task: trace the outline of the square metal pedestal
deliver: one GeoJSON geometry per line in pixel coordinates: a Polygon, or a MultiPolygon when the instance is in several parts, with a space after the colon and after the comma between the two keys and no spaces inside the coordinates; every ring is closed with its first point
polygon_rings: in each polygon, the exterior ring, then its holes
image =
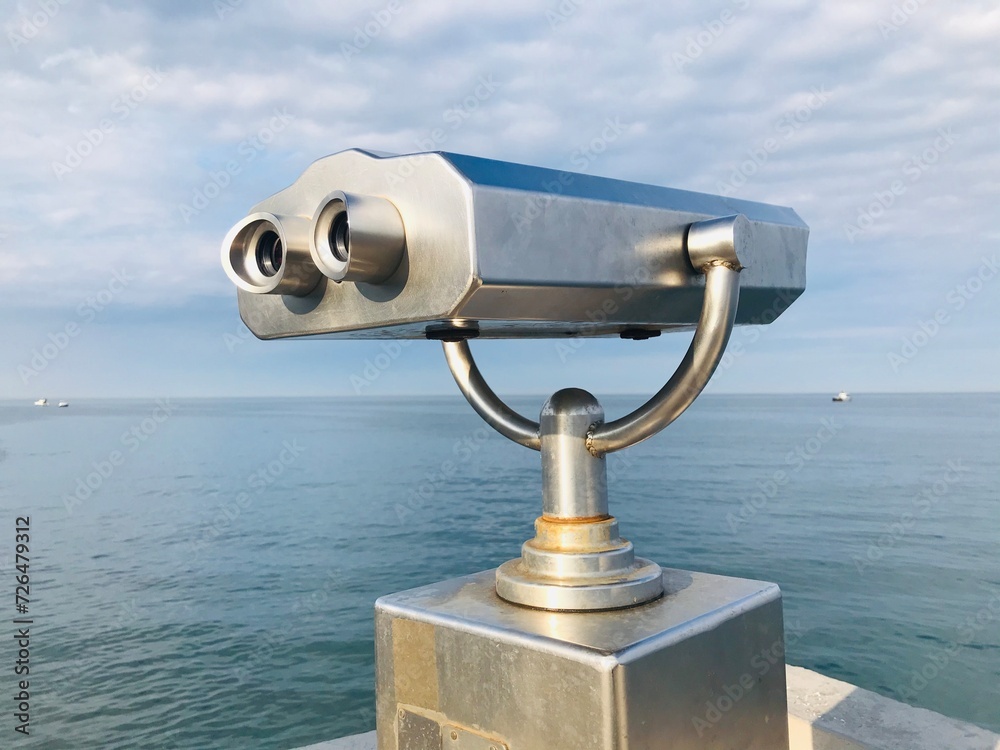
{"type": "Polygon", "coordinates": [[[665,597],[635,608],[594,613],[548,612],[509,604],[495,594],[495,571],[487,571],[380,598],[376,605],[377,727],[379,750],[788,750],[781,591],[773,584],[665,568],[665,597]]]}

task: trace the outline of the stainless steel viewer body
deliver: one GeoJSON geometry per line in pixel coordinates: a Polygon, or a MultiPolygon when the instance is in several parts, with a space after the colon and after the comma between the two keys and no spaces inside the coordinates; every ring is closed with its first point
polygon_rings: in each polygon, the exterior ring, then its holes
{"type": "Polygon", "coordinates": [[[808,229],[792,209],[444,153],[386,156],[355,150],[320,159],[291,186],[259,204],[229,232],[222,246],[223,267],[238,288],[243,321],[261,338],[300,337],[438,338],[457,385],[476,412],[500,434],[541,454],[542,514],[519,556],[490,571],[383,598],[375,605],[379,750],[781,750],[788,747],[781,600],[775,584],[672,570],[638,556],[609,511],[606,456],[657,434],[687,409],[714,374],[736,323],[772,323],[804,289],[808,229]],[[695,329],[688,351],[662,388],[634,412],[609,421],[595,396],[573,387],[558,391],[545,402],[537,422],[512,410],[489,386],[473,359],[469,339],[614,335],[641,340],[668,330],[695,329]]]}
{"type": "MultiPolygon", "coordinates": [[[[240,287],[240,312],[250,329],[262,339],[309,335],[331,338],[423,338],[428,331],[455,325],[473,326],[481,337],[539,337],[573,335],[612,335],[638,328],[656,331],[691,328],[697,323],[705,283],[685,251],[686,232],[694,221],[743,214],[752,233],[743,250],[740,305],[735,323],[769,323],[804,291],[807,227],[791,209],[734,199],[446,153],[383,156],[352,149],[314,162],[294,184],[255,206],[251,215],[276,217],[286,237],[286,254],[312,252],[325,275],[312,273],[289,294],[255,294],[253,286],[240,287]],[[329,206],[344,197],[352,234],[364,231],[405,235],[405,247],[389,274],[374,272],[372,282],[340,283],[329,246],[329,206]],[[402,229],[362,213],[365,198],[395,207],[402,229]],[[355,219],[349,196],[358,196],[355,219]]],[[[224,247],[224,266],[234,266],[224,247]]]]}

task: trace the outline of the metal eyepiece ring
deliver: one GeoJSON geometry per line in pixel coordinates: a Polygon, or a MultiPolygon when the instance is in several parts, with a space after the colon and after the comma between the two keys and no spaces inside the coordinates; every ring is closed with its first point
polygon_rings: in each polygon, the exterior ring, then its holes
{"type": "Polygon", "coordinates": [[[275,294],[303,296],[311,292],[321,278],[319,270],[312,261],[299,231],[290,234],[290,229],[299,228],[303,221],[294,216],[282,219],[270,213],[258,212],[248,216],[234,226],[227,235],[222,246],[222,264],[227,276],[242,290],[257,294],[275,294]]]}
{"type": "Polygon", "coordinates": [[[389,279],[400,265],[405,247],[405,233],[402,218],[394,205],[386,199],[335,191],[327,196],[321,204],[313,219],[310,247],[313,261],[323,274],[336,281],[347,281],[381,283],[389,279]]]}

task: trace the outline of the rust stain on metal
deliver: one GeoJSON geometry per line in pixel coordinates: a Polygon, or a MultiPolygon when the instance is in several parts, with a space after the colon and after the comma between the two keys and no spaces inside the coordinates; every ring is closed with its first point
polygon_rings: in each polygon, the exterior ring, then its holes
{"type": "Polygon", "coordinates": [[[577,517],[567,518],[548,515],[543,514],[542,518],[546,523],[563,524],[572,524],[595,523],[609,520],[613,517],[607,514],[587,517],[577,517]]]}

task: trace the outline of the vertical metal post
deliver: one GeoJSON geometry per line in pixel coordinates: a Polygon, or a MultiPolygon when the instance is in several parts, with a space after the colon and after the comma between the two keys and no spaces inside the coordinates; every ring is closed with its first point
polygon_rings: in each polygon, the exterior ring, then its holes
{"type": "Polygon", "coordinates": [[[662,574],[659,565],[635,556],[632,543],[620,537],[617,520],[609,514],[606,458],[591,451],[589,443],[593,430],[604,421],[604,409],[593,395],[581,389],[563,389],[550,397],[541,410],[539,425],[543,488],[543,515],[535,521],[536,536],[523,544],[521,558],[506,563],[497,569],[497,592],[505,600],[538,608],[558,610],[598,610],[633,606],[659,597],[663,593],[662,574]]]}
{"type": "Polygon", "coordinates": [[[606,460],[591,453],[587,445],[588,435],[594,426],[604,422],[604,411],[597,399],[588,392],[578,389],[563,389],[551,396],[542,408],[540,420],[543,497],[543,514],[545,518],[562,520],[603,519],[608,517],[608,498],[606,460]]]}

